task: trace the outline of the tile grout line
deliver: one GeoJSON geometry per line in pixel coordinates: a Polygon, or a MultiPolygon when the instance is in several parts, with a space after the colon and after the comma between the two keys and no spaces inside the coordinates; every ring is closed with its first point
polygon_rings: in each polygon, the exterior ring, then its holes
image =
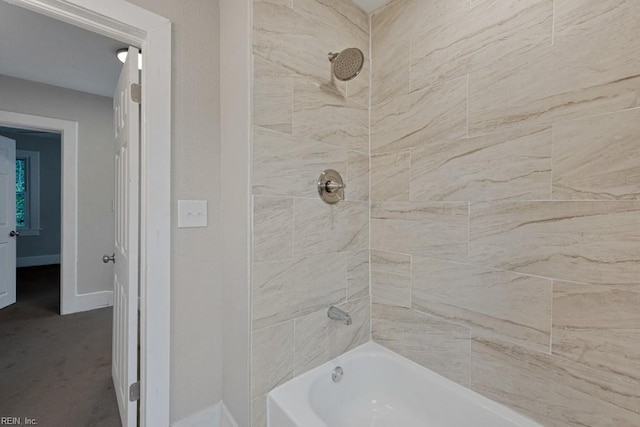
{"type": "Polygon", "coordinates": [[[293,335],[292,339],[293,361],[293,365],[292,369],[293,377],[294,379],[297,375],[296,374],[296,347],[295,343],[296,329],[297,318],[293,318],[293,335]]]}
{"type": "Polygon", "coordinates": [[[469,350],[468,369],[468,388],[471,389],[471,379],[472,359],[472,339],[473,335],[472,330],[470,327],[469,331],[468,352],[469,350]]]}
{"type": "Polygon", "coordinates": [[[551,42],[551,46],[554,46],[555,42],[555,31],[556,11],[556,0],[553,0],[552,5],[552,25],[551,42]]]}
{"type": "Polygon", "coordinates": [[[468,206],[467,225],[467,252],[466,256],[468,260],[470,257],[470,227],[471,207],[471,202],[468,202],[468,206]]]}
{"type": "Polygon", "coordinates": [[[549,197],[550,201],[553,201],[553,195],[554,165],[554,129],[555,125],[551,125],[551,155],[550,176],[550,189],[549,197]]]}
{"type": "Polygon", "coordinates": [[[344,302],[346,303],[349,302],[349,272],[352,260],[350,256],[348,256],[347,261],[347,267],[345,270],[345,298],[344,302]]]}
{"type": "Polygon", "coordinates": [[[553,280],[551,282],[551,302],[550,321],[549,328],[550,326],[549,345],[549,354],[553,356],[553,318],[554,302],[555,298],[554,298],[556,282],[557,281],[553,280]]]}
{"type": "Polygon", "coordinates": [[[369,171],[368,175],[369,181],[368,214],[369,241],[368,248],[368,283],[369,305],[369,341],[373,341],[373,305],[372,282],[372,264],[371,249],[372,227],[371,228],[373,191],[372,186],[372,167],[371,144],[372,139],[371,122],[373,83],[373,54],[372,13],[369,16],[369,75],[369,98],[368,115],[369,119],[368,128],[369,144],[368,151],[369,171]]]}
{"type": "Polygon", "coordinates": [[[291,259],[295,259],[296,258],[295,243],[295,222],[296,224],[295,217],[295,209],[296,203],[295,198],[292,198],[291,204],[292,208],[292,217],[291,221],[292,233],[291,244],[292,242],[291,253],[291,259]]]}
{"type": "Polygon", "coordinates": [[[408,83],[409,89],[408,93],[411,94],[413,85],[412,84],[412,77],[413,79],[412,72],[412,66],[413,60],[412,62],[413,46],[413,40],[411,39],[408,41],[409,45],[409,61],[408,65],[409,71],[409,79],[408,83]]]}
{"type": "Polygon", "coordinates": [[[408,148],[409,154],[409,177],[408,202],[411,203],[412,201],[412,156],[413,156],[412,152],[413,148],[408,148]]]}
{"type": "Polygon", "coordinates": [[[409,254],[409,264],[410,262],[409,269],[409,307],[413,309],[413,256],[409,254]]]}
{"type": "Polygon", "coordinates": [[[467,136],[466,134],[467,139],[469,139],[470,131],[469,112],[470,96],[470,74],[468,74],[467,77],[467,87],[466,108],[466,118],[467,136]]]}

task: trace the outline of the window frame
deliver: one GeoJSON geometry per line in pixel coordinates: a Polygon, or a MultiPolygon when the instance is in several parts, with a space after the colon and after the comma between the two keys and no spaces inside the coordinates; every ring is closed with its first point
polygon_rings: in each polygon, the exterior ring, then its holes
{"type": "Polygon", "coordinates": [[[21,236],[38,236],[41,230],[40,225],[40,154],[38,151],[24,150],[16,149],[16,160],[25,160],[25,220],[26,226],[18,226],[17,228],[21,236]]]}

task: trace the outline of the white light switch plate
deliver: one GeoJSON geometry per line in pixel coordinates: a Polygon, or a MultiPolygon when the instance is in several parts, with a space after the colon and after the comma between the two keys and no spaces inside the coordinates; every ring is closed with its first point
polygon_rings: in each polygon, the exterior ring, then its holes
{"type": "Polygon", "coordinates": [[[178,228],[186,228],[207,227],[207,201],[191,200],[178,200],[178,228]]]}

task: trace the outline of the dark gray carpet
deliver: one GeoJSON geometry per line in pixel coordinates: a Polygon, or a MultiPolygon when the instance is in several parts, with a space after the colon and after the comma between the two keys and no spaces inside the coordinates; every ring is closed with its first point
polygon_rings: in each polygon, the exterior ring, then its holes
{"type": "Polygon", "coordinates": [[[39,427],[74,427],[78,426],[121,427],[111,376],[111,343],[112,309],[108,308],[59,317],[59,266],[18,269],[17,303],[0,311],[0,417],[9,416],[36,418],[39,427]]]}

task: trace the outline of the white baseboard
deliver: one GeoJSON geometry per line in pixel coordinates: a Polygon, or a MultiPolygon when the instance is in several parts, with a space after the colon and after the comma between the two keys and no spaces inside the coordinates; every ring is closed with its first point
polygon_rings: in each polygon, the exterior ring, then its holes
{"type": "Polygon", "coordinates": [[[61,260],[60,254],[53,254],[51,255],[34,256],[24,257],[20,257],[16,259],[16,264],[17,268],[24,267],[43,266],[44,265],[60,264],[61,260]]]}
{"type": "Polygon", "coordinates": [[[76,296],[76,308],[75,312],[81,312],[88,311],[113,305],[113,291],[102,291],[86,294],[80,294],[76,296]]]}
{"type": "Polygon", "coordinates": [[[172,427],[238,427],[238,426],[224,403],[221,401],[207,408],[188,417],[178,421],[172,424],[172,427]]]}

